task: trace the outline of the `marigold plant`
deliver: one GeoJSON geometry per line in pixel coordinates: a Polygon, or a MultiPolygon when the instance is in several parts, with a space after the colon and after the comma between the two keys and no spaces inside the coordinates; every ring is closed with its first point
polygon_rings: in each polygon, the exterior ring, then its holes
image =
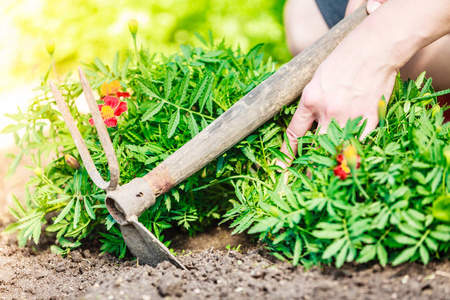
{"type": "MultiPolygon", "coordinates": [[[[450,247],[450,230],[448,209],[450,188],[450,140],[449,123],[444,123],[443,112],[447,107],[438,106],[436,97],[450,91],[435,92],[423,73],[416,81],[402,82],[398,76],[388,107],[380,103],[380,126],[364,139],[360,139],[366,125],[361,119],[351,120],[342,128],[333,120],[324,136],[313,130],[299,140],[299,155],[285,172],[273,164],[275,160],[287,158],[279,149],[285,137],[284,131],[295,109],[295,105],[283,108],[282,112],[204,168],[156,200],[156,204],[141,215],[140,221],[168,246],[164,233],[167,228],[178,227],[192,234],[219,220],[230,221],[235,233],[246,232],[257,235],[278,258],[306,266],[322,263],[332,263],[339,267],[345,262],[377,261],[382,265],[420,260],[425,263],[448,255],[450,247]]],[[[204,47],[180,46],[180,52],[169,56],[152,54],[146,49],[117,53],[109,65],[98,58],[84,67],[91,84],[100,94],[99,107],[116,151],[121,173],[120,185],[144,175],[197,134],[241,98],[275,71],[275,65],[261,53],[261,45],[257,45],[247,53],[229,47],[224,43],[214,44],[212,37],[197,36],[204,47]]],[[[18,220],[7,228],[6,232],[17,231],[20,245],[25,245],[28,240],[39,241],[43,223],[46,231],[55,234],[54,252],[65,254],[88,238],[100,239],[103,250],[125,257],[127,249],[117,226],[105,208],[105,193],[92,183],[83,165],[78,168],[79,155],[67,129],[50,96],[45,77],[41,95],[33,100],[27,111],[9,116],[18,123],[7,127],[4,132],[14,134],[21,151],[16,155],[8,173],[13,173],[23,155],[31,155],[37,175],[28,182],[26,199],[15,202],[11,212],[18,220]],[[52,161],[44,166],[40,157],[51,157],[52,161]]],[[[74,104],[82,89],[69,78],[59,84],[97,167],[104,178],[109,177],[107,162],[89,116],[79,112],[74,104]]]]}

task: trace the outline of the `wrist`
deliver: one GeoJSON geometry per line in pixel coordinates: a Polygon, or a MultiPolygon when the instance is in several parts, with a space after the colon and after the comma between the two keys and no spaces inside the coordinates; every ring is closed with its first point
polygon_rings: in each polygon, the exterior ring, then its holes
{"type": "Polygon", "coordinates": [[[378,9],[364,20],[358,28],[359,32],[355,32],[364,44],[363,48],[368,51],[368,55],[377,60],[384,63],[391,68],[398,71],[402,67],[411,59],[413,55],[423,48],[446,34],[450,32],[450,5],[448,0],[443,1],[437,0],[433,3],[423,0],[390,0],[385,3],[378,9]]]}

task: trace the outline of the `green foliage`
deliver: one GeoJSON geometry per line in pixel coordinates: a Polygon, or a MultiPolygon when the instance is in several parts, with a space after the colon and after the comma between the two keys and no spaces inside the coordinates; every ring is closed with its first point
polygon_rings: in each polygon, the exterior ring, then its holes
{"type": "Polygon", "coordinates": [[[416,81],[402,82],[398,77],[384,126],[379,127],[361,142],[358,141],[364,128],[360,119],[349,120],[343,129],[335,122],[331,122],[326,135],[310,133],[299,139],[299,156],[285,174],[278,176],[275,190],[251,182],[241,181],[236,184],[238,199],[226,216],[235,220],[236,233],[250,228],[249,233],[257,233],[279,257],[308,266],[322,262],[326,263],[333,262],[338,268],[345,262],[356,261],[362,263],[375,260],[384,266],[388,263],[395,265],[408,261],[421,260],[425,265],[432,259],[448,254],[450,246],[450,224],[446,223],[448,214],[448,199],[450,179],[448,153],[450,138],[449,123],[443,124],[443,111],[436,102],[436,97],[449,91],[434,93],[430,78],[424,83],[424,73],[416,81]],[[350,144],[355,147],[361,159],[361,166],[345,180],[341,180],[332,173],[337,164],[336,158],[344,146],[350,144]]]}
{"type": "MultiPolygon", "coordinates": [[[[213,45],[212,36],[207,39],[201,37],[201,41],[207,49],[181,45],[181,52],[167,57],[163,55],[152,55],[146,50],[140,51],[140,63],[133,64],[133,53],[129,51],[125,60],[121,62],[117,52],[111,64],[106,64],[97,57],[92,64],[85,64],[85,71],[93,88],[99,90],[103,83],[118,80],[123,88],[132,93],[127,100],[129,110],[119,118],[117,127],[108,129],[118,159],[121,175],[119,184],[124,184],[136,177],[142,177],[162,161],[192,138],[249,91],[272,74],[275,68],[271,60],[265,61],[258,45],[245,54],[227,47],[224,43],[213,45]]],[[[22,156],[36,151],[35,165],[29,167],[36,170],[36,176],[27,185],[34,191],[27,195],[27,204],[23,207],[16,201],[15,209],[10,209],[18,221],[7,228],[6,232],[18,231],[20,245],[24,245],[29,238],[38,243],[42,224],[48,222],[47,231],[56,233],[57,245],[52,249],[59,253],[67,253],[71,248],[79,246],[83,238],[101,236],[102,250],[117,253],[121,258],[126,254],[126,248],[119,230],[105,208],[104,199],[105,193],[92,183],[84,167],[75,171],[64,162],[64,155],[69,154],[81,161],[73,141],[56,107],[53,99],[48,97],[49,89],[45,85],[40,88],[44,95],[33,100],[27,111],[11,116],[17,123],[6,128],[3,133],[14,132],[22,152],[16,156],[18,163],[22,156]],[[53,161],[44,167],[40,161],[41,157],[56,157],[53,161]]],[[[269,132],[271,136],[253,135],[168,193],[157,199],[156,203],[140,217],[140,221],[160,239],[164,241],[163,230],[173,226],[182,226],[191,233],[200,230],[224,214],[230,205],[227,199],[230,178],[243,177],[251,171],[262,176],[268,166],[263,153],[256,155],[252,151],[274,144],[278,145],[276,133],[282,130],[270,124],[260,129],[261,133],[269,132]],[[263,159],[260,170],[252,170],[252,164],[263,159]],[[220,181],[224,184],[213,184],[220,181]]],[[[107,162],[94,127],[88,123],[89,116],[78,112],[75,101],[82,91],[79,83],[73,83],[68,80],[58,86],[67,101],[97,168],[104,178],[109,177],[107,162]]],[[[10,173],[14,172],[17,163],[12,163],[10,173]]]]}
{"type": "MultiPolygon", "coordinates": [[[[419,260],[426,264],[432,259],[448,254],[450,246],[450,226],[448,222],[448,198],[450,182],[450,143],[449,123],[444,124],[443,111],[436,102],[436,97],[449,91],[435,92],[423,74],[415,81],[402,82],[398,76],[383,125],[360,142],[365,123],[361,119],[349,120],[343,129],[333,120],[324,136],[311,131],[299,140],[299,156],[285,173],[273,164],[274,160],[286,158],[279,150],[284,137],[283,130],[296,106],[286,107],[281,113],[210,164],[158,199],[155,204],[140,217],[140,221],[165,243],[164,230],[174,226],[183,227],[192,234],[223,216],[223,221],[231,221],[235,233],[248,231],[265,241],[276,257],[307,266],[322,263],[333,263],[339,267],[345,262],[366,262],[376,260],[382,265],[419,260]],[[360,157],[360,166],[342,181],[333,172],[338,165],[337,156],[351,143],[360,157]]],[[[212,38],[198,37],[206,48],[181,45],[180,52],[170,56],[155,55],[143,48],[139,53],[139,60],[133,59],[133,53],[128,50],[123,61],[117,53],[109,65],[97,58],[84,68],[94,89],[99,89],[103,83],[118,80],[131,95],[127,100],[128,111],[118,118],[118,126],[108,129],[119,163],[121,174],[120,185],[144,175],[188,141],[241,98],[274,72],[274,66],[270,59],[265,61],[258,45],[247,53],[229,48],[223,42],[214,46],[212,38]]],[[[93,185],[84,167],[74,171],[64,161],[64,154],[70,154],[79,159],[79,155],[53,100],[48,97],[48,89],[44,84],[41,96],[33,100],[27,111],[10,116],[18,123],[5,128],[4,133],[13,132],[21,149],[10,168],[12,174],[23,155],[32,155],[36,176],[26,185],[30,188],[24,206],[16,199],[11,213],[19,220],[7,228],[7,232],[17,231],[21,246],[31,239],[38,243],[43,223],[49,223],[45,230],[56,234],[55,252],[63,254],[80,245],[84,238],[100,238],[102,249],[122,257],[126,254],[126,247],[119,230],[104,206],[104,192],[93,185]],[[52,161],[44,167],[40,157],[52,157],[52,161]]],[[[94,128],[88,122],[89,116],[77,111],[75,100],[81,93],[81,86],[68,79],[59,85],[89,149],[97,168],[104,178],[108,177],[107,162],[94,128]]]]}

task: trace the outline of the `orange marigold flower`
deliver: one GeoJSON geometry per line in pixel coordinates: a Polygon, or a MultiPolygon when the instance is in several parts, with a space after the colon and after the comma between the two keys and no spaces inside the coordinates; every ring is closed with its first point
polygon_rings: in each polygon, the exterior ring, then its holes
{"type": "Polygon", "coordinates": [[[356,152],[356,150],[354,146],[352,145],[350,145],[345,148],[344,148],[342,152],[344,156],[345,160],[347,164],[350,168],[356,168],[357,163],[359,158],[359,156],[356,152]]]}
{"type": "Polygon", "coordinates": [[[127,92],[125,92],[119,91],[123,88],[118,80],[114,80],[110,82],[109,83],[105,82],[101,85],[100,89],[100,93],[101,97],[110,96],[115,96],[119,98],[124,97],[122,98],[127,98],[131,95],[127,92]]]}
{"type": "MultiPolygon", "coordinates": [[[[117,97],[107,96],[102,99],[106,103],[98,105],[102,117],[106,126],[109,127],[115,127],[117,124],[117,117],[119,116],[127,110],[127,103],[119,100],[117,97]]],[[[94,122],[92,118],[88,122],[94,127],[94,122]]]]}

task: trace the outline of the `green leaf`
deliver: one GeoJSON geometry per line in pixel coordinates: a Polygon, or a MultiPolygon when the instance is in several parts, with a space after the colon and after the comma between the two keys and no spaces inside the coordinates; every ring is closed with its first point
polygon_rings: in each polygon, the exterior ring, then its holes
{"type": "Polygon", "coordinates": [[[127,78],[128,68],[129,63],[131,60],[131,56],[128,56],[123,66],[122,65],[121,76],[122,81],[123,81],[127,78]]]}
{"type": "Polygon", "coordinates": [[[170,68],[169,68],[166,73],[166,75],[164,85],[164,93],[165,97],[163,97],[167,100],[169,100],[170,95],[172,88],[173,73],[172,72],[170,68]]]}
{"type": "Polygon", "coordinates": [[[294,249],[293,264],[294,266],[298,264],[301,255],[302,249],[302,242],[300,236],[297,235],[296,237],[294,249]]]}
{"type": "Polygon", "coordinates": [[[204,75],[199,85],[196,89],[191,98],[189,108],[192,108],[198,101],[203,94],[203,93],[205,90],[211,77],[209,74],[205,74],[207,75],[204,75]]]}
{"type": "Polygon", "coordinates": [[[431,250],[435,252],[438,250],[438,246],[439,246],[437,242],[432,238],[430,237],[428,237],[425,239],[425,243],[427,247],[431,250]]]}
{"type": "Polygon", "coordinates": [[[84,200],[84,204],[86,211],[88,214],[90,218],[95,220],[96,218],[95,213],[93,209],[91,204],[90,204],[89,200],[85,198],[84,200]]]}
{"type": "Polygon", "coordinates": [[[141,122],[144,122],[150,119],[160,111],[164,105],[164,102],[159,102],[161,103],[155,103],[155,105],[151,108],[146,111],[142,116],[141,122]]]}
{"type": "Polygon", "coordinates": [[[402,251],[392,262],[392,266],[395,266],[407,261],[413,257],[417,250],[417,247],[411,247],[402,251]]]}
{"type": "Polygon", "coordinates": [[[16,222],[14,223],[10,223],[1,233],[5,234],[9,234],[15,232],[20,228],[18,228],[20,224],[21,223],[16,222]]]}
{"type": "Polygon", "coordinates": [[[184,45],[180,45],[180,48],[186,61],[188,62],[190,61],[191,53],[191,48],[188,46],[184,45]]]}
{"type": "Polygon", "coordinates": [[[60,222],[69,212],[73,206],[74,202],[74,201],[73,197],[71,200],[61,212],[58,216],[54,221],[54,224],[56,224],[60,222]]]}
{"type": "Polygon", "coordinates": [[[192,113],[188,114],[190,115],[189,121],[188,123],[192,138],[198,134],[199,132],[199,128],[196,122],[193,114],[192,113]]]}
{"type": "Polygon", "coordinates": [[[23,150],[18,154],[16,155],[14,160],[9,167],[7,172],[6,177],[7,178],[11,177],[15,172],[23,156],[24,152],[24,150],[23,150]]]}
{"type": "Polygon", "coordinates": [[[291,233],[292,232],[287,231],[285,232],[284,232],[280,234],[273,240],[273,244],[279,244],[279,243],[284,241],[291,233]]]}
{"type": "Polygon", "coordinates": [[[364,263],[374,259],[376,254],[377,254],[377,245],[366,245],[361,251],[357,260],[360,263],[364,263]]]}
{"type": "Polygon", "coordinates": [[[173,114],[169,122],[168,127],[167,138],[171,138],[175,132],[175,130],[176,130],[180,120],[180,109],[178,109],[176,113],[173,114]]]}
{"type": "Polygon", "coordinates": [[[26,212],[22,205],[21,205],[19,201],[15,195],[12,195],[14,207],[18,210],[19,214],[24,215],[26,215],[26,212]]]}
{"type": "Polygon", "coordinates": [[[79,220],[81,212],[80,202],[81,201],[77,199],[76,202],[74,214],[73,223],[73,227],[74,229],[78,227],[79,220]]]}
{"type": "Polygon", "coordinates": [[[418,77],[415,82],[415,84],[418,90],[419,89],[420,89],[422,85],[425,78],[426,72],[427,71],[423,71],[418,77]]]}
{"type": "Polygon", "coordinates": [[[408,245],[414,245],[418,243],[418,241],[408,236],[400,234],[393,234],[391,235],[395,241],[401,244],[408,245]]]}
{"type": "Polygon", "coordinates": [[[420,256],[422,261],[426,266],[428,263],[430,258],[429,253],[425,246],[422,243],[419,248],[420,256]]]}
{"type": "Polygon", "coordinates": [[[336,155],[336,150],[334,146],[329,139],[327,135],[320,135],[318,138],[319,143],[321,147],[322,147],[332,155],[336,155]]]}
{"type": "Polygon", "coordinates": [[[39,219],[37,222],[35,222],[33,226],[34,226],[33,231],[33,235],[32,235],[34,243],[37,244],[39,243],[39,239],[41,234],[41,223],[39,219]]]}
{"type": "Polygon", "coordinates": [[[95,64],[99,70],[101,72],[105,75],[109,75],[110,74],[103,62],[97,57],[94,60],[95,64]]]}
{"type": "Polygon", "coordinates": [[[189,85],[190,75],[190,71],[188,70],[185,75],[182,86],[182,90],[180,100],[179,98],[178,104],[182,104],[186,96],[189,85]]]}
{"type": "Polygon", "coordinates": [[[384,267],[387,265],[388,257],[387,251],[383,245],[384,244],[379,243],[377,246],[377,255],[380,265],[384,267]]]}
{"type": "Polygon", "coordinates": [[[253,234],[267,231],[274,226],[279,222],[279,219],[275,217],[269,217],[267,218],[258,220],[256,225],[253,226],[248,232],[249,234],[253,234]]]}
{"type": "MultiPolygon", "coordinates": [[[[410,226],[406,226],[403,224],[399,224],[398,227],[404,234],[414,237],[419,238],[422,236],[422,233],[410,226]]],[[[408,225],[410,225],[409,223],[408,225]]]]}
{"type": "Polygon", "coordinates": [[[194,30],[194,34],[201,43],[203,43],[206,47],[210,47],[209,46],[205,39],[202,35],[195,31],[194,30]]]}
{"type": "Polygon", "coordinates": [[[162,100],[162,98],[153,91],[145,84],[141,81],[139,80],[138,82],[140,87],[146,96],[147,95],[149,97],[156,98],[162,100]]]}
{"type": "Polygon", "coordinates": [[[256,159],[256,158],[250,146],[246,146],[241,149],[245,156],[251,161],[255,163],[257,162],[256,159]]]}
{"type": "Polygon", "coordinates": [[[443,242],[447,242],[450,241],[450,233],[448,233],[440,231],[431,231],[430,234],[431,237],[435,238],[435,239],[443,242]]]}
{"type": "Polygon", "coordinates": [[[321,239],[336,239],[341,237],[344,235],[344,231],[340,231],[322,230],[315,230],[310,233],[314,236],[321,239]]]}
{"type": "Polygon", "coordinates": [[[344,238],[336,240],[327,247],[324,252],[322,256],[323,259],[328,259],[332,257],[341,250],[341,249],[346,241],[347,241],[346,238],[344,238]]]}
{"type": "MultiPolygon", "coordinates": [[[[420,231],[422,231],[425,229],[422,223],[416,219],[412,217],[411,216],[408,212],[403,212],[402,214],[403,218],[407,223],[408,227],[406,228],[416,229],[420,231]]],[[[403,226],[401,229],[402,229],[403,232],[408,233],[404,231],[403,230],[404,230],[403,226]]],[[[417,237],[420,236],[420,232],[417,236],[417,237]]],[[[410,235],[413,235],[411,234],[407,233],[410,235]]]]}
{"type": "Polygon", "coordinates": [[[336,259],[335,264],[337,268],[340,268],[344,263],[347,256],[348,251],[350,246],[350,243],[348,242],[346,242],[336,257],[336,259]]]}
{"type": "Polygon", "coordinates": [[[56,254],[58,255],[62,255],[66,253],[64,250],[59,247],[55,245],[51,245],[50,248],[51,252],[56,254]]]}

